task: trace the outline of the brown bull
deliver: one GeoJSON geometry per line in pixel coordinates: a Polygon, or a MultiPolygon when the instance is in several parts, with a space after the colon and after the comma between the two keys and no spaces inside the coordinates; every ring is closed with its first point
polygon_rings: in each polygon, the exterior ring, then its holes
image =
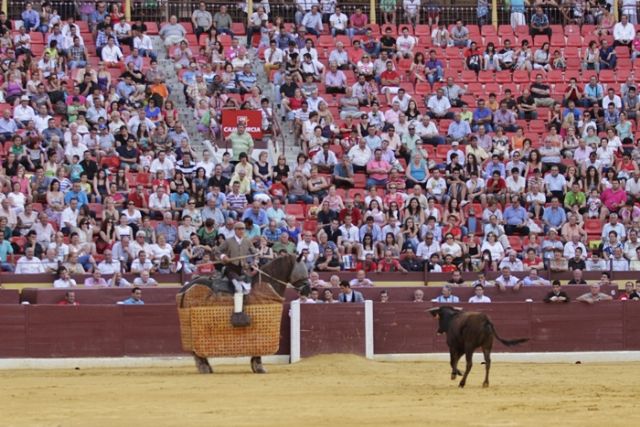
{"type": "Polygon", "coordinates": [[[465,386],[468,375],[472,367],[473,352],[480,347],[483,351],[485,363],[485,379],[482,387],[489,387],[489,374],[491,363],[490,355],[494,336],[502,343],[507,346],[513,346],[528,341],[528,338],[508,340],[499,337],[494,326],[486,314],[477,312],[463,312],[461,308],[456,308],[449,306],[433,307],[428,310],[439,322],[437,334],[445,333],[447,337],[447,343],[450,351],[451,379],[455,380],[457,375],[461,375],[462,379],[459,384],[461,388],[465,386]],[[466,355],[466,368],[463,375],[457,368],[458,362],[462,355],[466,355]]]}

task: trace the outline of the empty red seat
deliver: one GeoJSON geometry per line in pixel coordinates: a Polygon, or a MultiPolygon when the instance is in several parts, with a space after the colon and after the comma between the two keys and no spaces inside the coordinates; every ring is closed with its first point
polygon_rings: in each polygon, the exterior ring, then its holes
{"type": "Polygon", "coordinates": [[[297,220],[304,220],[306,215],[306,209],[305,205],[301,204],[293,203],[295,204],[287,204],[285,210],[286,214],[294,216],[297,220]]]}
{"type": "Polygon", "coordinates": [[[599,236],[601,235],[602,231],[602,222],[598,219],[585,219],[584,223],[585,231],[586,231],[588,235],[599,236]]]}

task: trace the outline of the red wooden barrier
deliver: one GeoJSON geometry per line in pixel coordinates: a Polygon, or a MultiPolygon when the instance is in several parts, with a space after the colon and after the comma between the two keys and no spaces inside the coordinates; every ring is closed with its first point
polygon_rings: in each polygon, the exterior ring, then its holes
{"type": "Polygon", "coordinates": [[[318,354],[337,353],[343,353],[364,354],[365,345],[364,304],[302,304],[301,309],[301,320],[300,324],[301,340],[301,357],[307,357],[318,354]]]}
{"type": "MultiPolygon", "coordinates": [[[[107,305],[61,306],[60,305],[0,305],[0,357],[83,357],[162,356],[185,354],[181,351],[177,311],[174,304],[135,306],[107,305]]],[[[576,303],[557,305],[532,303],[460,304],[467,310],[485,311],[489,314],[501,336],[508,338],[530,337],[531,341],[520,346],[508,349],[496,342],[495,351],[540,352],[559,351],[640,350],[640,303],[632,301],[615,301],[591,305],[576,303]]],[[[301,308],[301,353],[303,357],[326,353],[364,353],[365,343],[364,304],[304,304],[301,308]]],[[[425,312],[433,303],[374,303],[374,354],[447,352],[444,336],[437,336],[435,320],[425,312]]],[[[280,354],[289,354],[289,306],[284,304],[280,354]]]]}
{"type": "Polygon", "coordinates": [[[20,301],[20,293],[18,290],[4,289],[0,289],[0,304],[18,304],[20,301]]]}

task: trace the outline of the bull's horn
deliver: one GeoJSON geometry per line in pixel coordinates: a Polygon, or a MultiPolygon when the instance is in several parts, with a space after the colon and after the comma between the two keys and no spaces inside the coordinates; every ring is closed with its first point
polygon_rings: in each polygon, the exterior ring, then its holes
{"type": "Polygon", "coordinates": [[[461,307],[453,307],[454,310],[459,311],[463,311],[463,308],[461,307]]]}
{"type": "Polygon", "coordinates": [[[424,311],[426,312],[430,312],[428,313],[434,312],[440,310],[440,307],[433,307],[431,308],[424,311]]]}

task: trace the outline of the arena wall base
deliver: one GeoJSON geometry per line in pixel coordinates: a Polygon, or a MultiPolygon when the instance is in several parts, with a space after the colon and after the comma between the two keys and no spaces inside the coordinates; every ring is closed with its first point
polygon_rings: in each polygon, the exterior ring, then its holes
{"type": "MultiPolygon", "coordinates": [[[[625,362],[640,362],[640,351],[604,351],[600,352],[547,352],[525,353],[491,353],[492,362],[525,363],[598,363],[625,362]]],[[[449,353],[423,353],[419,354],[382,354],[374,355],[373,360],[381,362],[429,362],[433,361],[442,362],[449,362],[449,353]]],[[[474,362],[483,362],[482,353],[475,352],[474,355],[474,362]]]]}
{"type": "MultiPolygon", "coordinates": [[[[193,358],[189,356],[179,356],[177,357],[131,357],[95,358],[91,357],[87,358],[14,358],[0,359],[0,370],[55,369],[98,369],[121,368],[173,368],[196,367],[193,358]]],[[[245,365],[249,368],[250,358],[246,357],[232,358],[210,358],[209,363],[214,366],[229,365],[245,365]]],[[[289,364],[289,355],[274,355],[272,356],[263,356],[264,365],[289,364]]]]}

